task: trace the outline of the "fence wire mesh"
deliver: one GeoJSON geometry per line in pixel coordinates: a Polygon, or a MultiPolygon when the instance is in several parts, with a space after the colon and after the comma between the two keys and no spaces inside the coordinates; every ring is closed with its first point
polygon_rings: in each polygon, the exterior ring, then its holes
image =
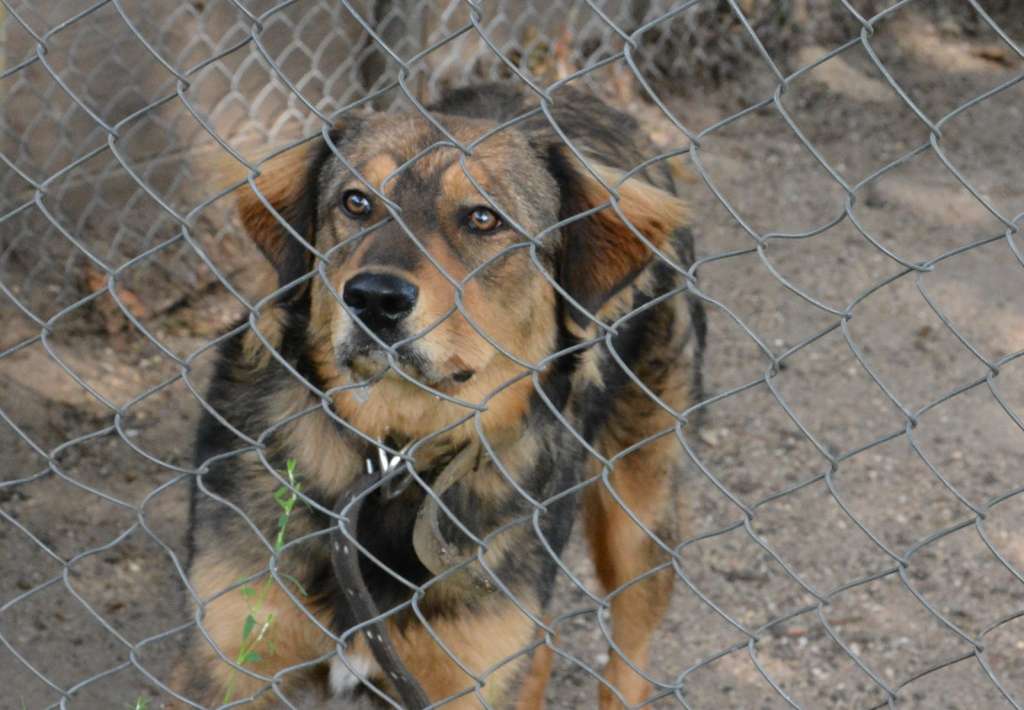
{"type": "MultiPolygon", "coordinates": [[[[1022,474],[1024,211],[1021,23],[1012,3],[688,1],[440,2],[387,1],[185,2],[0,0],[0,287],[5,328],[0,338],[0,438],[6,465],[0,480],[0,645],[3,707],[283,706],[350,707],[345,698],[302,697],[293,680],[331,662],[331,683],[374,672],[358,634],[400,616],[406,663],[440,707],[500,707],[509,702],[493,693],[524,660],[552,652],[553,674],[544,695],[552,707],[596,706],[599,693],[629,705],[660,707],[1022,707],[1024,703],[1024,480],[1022,474]],[[632,114],[658,147],[626,176],[672,162],[692,215],[697,257],[691,262],[654,250],[679,283],[652,303],[591,324],[588,338],[530,359],[501,342],[501,324],[474,317],[468,303],[483,271],[523,251],[544,286],[567,298],[544,256],[545,244],[580,216],[531,232],[462,278],[435,258],[414,221],[378,184],[365,186],[454,294],[451,308],[415,339],[460,316],[475,336],[520,368],[473,402],[405,373],[400,344],[382,343],[389,369],[460,413],[440,430],[406,443],[356,430],[384,459],[357,462],[386,473],[361,499],[400,480],[422,493],[446,534],[468,537],[468,556],[409,589],[409,598],[342,632],[314,612],[287,565],[336,533],[368,554],[367,538],[346,528],[350,510],[326,506],[302,460],[292,473],[281,464],[276,438],[323,417],[352,432],[333,407],[355,384],[319,387],[267,328],[275,297],[305,284],[325,284],[344,313],[352,313],[328,270],[342,251],[306,243],[314,268],[268,296],[266,266],[239,224],[234,201],[251,187],[270,205],[259,175],[320,139],[343,161],[330,130],[372,109],[428,116],[427,106],[453,88],[486,79],[520,87],[537,107],[471,140],[442,130],[437,144],[389,172],[395,181],[435,150],[456,148],[467,180],[481,190],[466,162],[492,137],[519,131],[526,120],[546,121],[566,144],[573,143],[555,120],[569,84],[632,114]],[[672,423],[610,453],[593,448],[577,416],[550,400],[540,378],[585,346],[604,352],[672,423]],[[672,299],[702,304],[710,323],[703,395],[678,407],[662,400],[626,364],[615,336],[646,311],[672,299]],[[550,438],[588,461],[587,475],[537,498],[484,431],[490,401],[526,381],[555,426],[550,438]],[[208,392],[219,347],[245,333],[311,401],[261,429],[235,425],[208,392]],[[617,524],[657,548],[658,563],[607,589],[577,536],[560,552],[545,537],[570,497],[601,489],[626,517],[617,524]],[[463,424],[517,501],[492,530],[456,518],[438,483],[416,467],[420,452],[463,424]],[[202,510],[232,508],[244,529],[223,529],[224,554],[260,559],[247,573],[200,584],[188,571],[188,490],[195,484],[202,510]],[[679,465],[671,505],[688,524],[667,538],[646,511],[630,509],[621,461],[668,442],[679,465]],[[548,606],[523,600],[489,564],[509,529],[528,529],[556,579],[548,606]],[[480,584],[517,620],[487,625],[475,607],[461,636],[419,607],[473,564],[480,584]],[[274,523],[269,526],[204,480],[212,468],[242,464],[261,470],[274,523]],[[219,647],[204,663],[231,668],[228,691],[200,699],[174,671],[186,637],[219,647]],[[224,423],[238,438],[213,459],[193,463],[191,448],[200,411],[224,423]],[[669,575],[676,585],[663,620],[631,592],[669,575]],[[649,654],[629,658],[630,628],[653,613],[658,625],[649,654]],[[636,698],[600,675],[608,663],[644,680],[636,698]],[[306,624],[317,654],[287,656],[292,623],[306,624]],[[458,669],[450,686],[423,681],[440,667],[458,669]]],[[[609,208],[623,215],[626,178],[603,185],[609,208]]],[[[375,675],[362,701],[401,706],[375,675]]],[[[319,454],[352,468],[328,440],[316,439],[319,454]]]]}

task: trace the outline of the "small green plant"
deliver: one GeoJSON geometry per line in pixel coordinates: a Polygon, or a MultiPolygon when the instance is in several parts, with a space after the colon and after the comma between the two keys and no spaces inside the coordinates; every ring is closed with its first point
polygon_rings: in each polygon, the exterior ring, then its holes
{"type": "Polygon", "coordinates": [[[141,695],[136,699],[134,704],[132,710],[148,710],[149,706],[149,701],[145,696],[141,695]]]}
{"type": "MultiPolygon", "coordinates": [[[[245,599],[248,607],[248,613],[244,619],[241,631],[242,642],[235,660],[236,665],[242,666],[260,661],[263,657],[260,650],[270,655],[274,653],[273,640],[269,634],[275,621],[274,612],[263,613],[262,609],[274,582],[273,576],[269,574],[256,586],[248,584],[241,587],[240,592],[245,599]]],[[[301,486],[295,473],[296,461],[289,459],[286,464],[287,485],[281,485],[272,496],[282,511],[277,520],[277,531],[273,543],[273,553],[276,557],[284,547],[287,526],[296,503],[301,486]]],[[[229,703],[233,695],[237,669],[233,669],[223,700],[223,704],[229,703]]],[[[285,575],[305,597],[306,592],[296,579],[285,575]]]]}

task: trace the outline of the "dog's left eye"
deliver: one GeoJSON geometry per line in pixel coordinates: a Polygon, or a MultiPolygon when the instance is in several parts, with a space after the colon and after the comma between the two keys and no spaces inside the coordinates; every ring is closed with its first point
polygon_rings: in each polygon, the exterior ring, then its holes
{"type": "Polygon", "coordinates": [[[364,193],[353,189],[345,192],[342,196],[342,205],[344,209],[350,216],[358,218],[367,216],[371,212],[373,208],[369,198],[364,193]]]}
{"type": "Polygon", "coordinates": [[[501,219],[494,211],[486,207],[475,207],[467,214],[466,223],[470,230],[479,233],[484,233],[493,231],[501,225],[501,219]]]}

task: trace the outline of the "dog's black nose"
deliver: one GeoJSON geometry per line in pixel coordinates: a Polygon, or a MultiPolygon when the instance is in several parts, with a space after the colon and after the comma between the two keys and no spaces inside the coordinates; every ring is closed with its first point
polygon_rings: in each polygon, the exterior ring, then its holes
{"type": "Polygon", "coordinates": [[[378,334],[387,329],[394,326],[413,310],[418,296],[418,287],[399,277],[390,274],[372,273],[361,273],[348,280],[345,284],[343,292],[343,300],[346,306],[369,328],[378,334]]]}

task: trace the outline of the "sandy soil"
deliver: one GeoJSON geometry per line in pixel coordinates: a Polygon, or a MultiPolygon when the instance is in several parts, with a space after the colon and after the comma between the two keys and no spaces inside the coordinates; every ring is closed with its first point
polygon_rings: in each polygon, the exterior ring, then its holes
{"type": "MultiPolygon", "coordinates": [[[[990,503],[1023,487],[1024,434],[1003,407],[1024,416],[1024,359],[1008,361],[985,382],[989,364],[1024,349],[1024,268],[1003,239],[972,248],[915,275],[895,261],[920,264],[1005,231],[929,149],[859,190],[848,218],[820,232],[844,213],[847,195],[800,142],[778,108],[767,107],[702,136],[698,153],[706,176],[689,187],[698,227],[701,287],[710,300],[709,394],[736,392],[707,406],[706,428],[689,442],[694,455],[683,487],[692,543],[682,548],[674,602],[654,644],[652,676],[668,686],[685,676],[685,694],[656,706],[787,708],[780,690],[801,707],[868,708],[886,703],[885,685],[905,708],[1010,707],[990,675],[1020,704],[1024,702],[1024,617],[1000,622],[1024,611],[1024,494],[990,503]],[[805,239],[770,239],[759,254],[737,216],[756,234],[815,235],[805,239]],[[782,361],[777,373],[765,348],[782,361]]],[[[112,327],[109,305],[73,310],[39,341],[39,326],[6,308],[0,342],[0,445],[5,461],[0,490],[0,708],[43,708],[60,702],[61,692],[99,674],[66,700],[72,708],[131,708],[140,696],[158,705],[159,692],[141,670],[165,679],[180,626],[189,622],[176,566],[186,523],[186,463],[198,406],[189,386],[202,389],[210,362],[202,350],[241,308],[226,289],[216,287],[143,324],[165,353],[134,327],[112,327]],[[190,362],[185,382],[172,355],[190,362]]],[[[837,174],[851,186],[929,139],[928,131],[856,49],[798,79],[781,97],[781,108],[837,174]]],[[[968,40],[919,29],[914,33],[879,33],[874,46],[895,78],[933,121],[1024,70],[1010,52],[994,50],[994,36],[968,40]]],[[[943,123],[940,146],[947,159],[1002,214],[1012,218],[1024,211],[1024,85],[1020,84],[943,123]]],[[[596,684],[581,664],[598,664],[607,653],[595,612],[588,595],[565,577],[556,598],[559,657],[547,697],[552,708],[593,707],[596,684]]],[[[703,130],[770,94],[771,76],[756,71],[739,86],[673,99],[670,104],[690,129],[703,130]]],[[[582,543],[575,539],[565,561],[587,588],[597,590],[582,543]]],[[[234,279],[243,290],[263,267],[250,259],[234,279]]]]}

